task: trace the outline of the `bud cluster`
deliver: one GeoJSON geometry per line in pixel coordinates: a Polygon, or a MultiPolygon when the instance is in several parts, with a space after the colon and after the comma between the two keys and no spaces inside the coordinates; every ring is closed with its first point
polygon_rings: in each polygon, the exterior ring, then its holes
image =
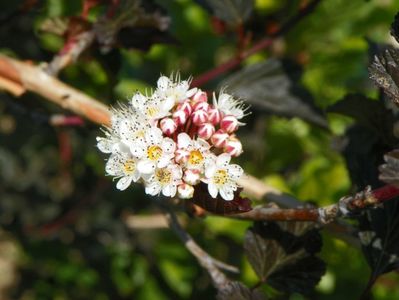
{"type": "Polygon", "coordinates": [[[144,182],[146,193],[152,195],[162,194],[169,197],[177,196],[183,199],[187,199],[193,197],[195,186],[202,181],[207,184],[210,195],[215,199],[219,193],[224,200],[232,200],[237,189],[237,181],[243,174],[242,168],[235,164],[230,164],[231,157],[236,157],[242,153],[242,144],[235,134],[239,127],[245,124],[239,121],[245,116],[246,108],[241,101],[224,92],[217,95],[213,94],[212,103],[209,103],[207,94],[199,89],[194,88],[190,89],[190,81],[171,77],[161,76],[157,82],[157,87],[153,93],[147,95],[137,92],[128,104],[112,110],[111,126],[104,131],[106,137],[97,137],[98,147],[102,152],[110,154],[106,167],[106,173],[118,179],[117,188],[121,190],[125,189],[133,182],[144,182]]]}

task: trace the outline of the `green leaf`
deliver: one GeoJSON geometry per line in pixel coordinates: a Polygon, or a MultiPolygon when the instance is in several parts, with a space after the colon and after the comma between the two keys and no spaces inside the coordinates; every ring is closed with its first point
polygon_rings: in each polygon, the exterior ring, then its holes
{"type": "Polygon", "coordinates": [[[244,242],[244,249],[250,263],[262,282],[267,283],[275,288],[284,292],[293,292],[306,293],[310,292],[319,281],[321,277],[325,272],[325,264],[322,260],[315,256],[321,249],[322,244],[320,235],[312,223],[306,222],[255,222],[253,227],[247,231],[244,242]]]}

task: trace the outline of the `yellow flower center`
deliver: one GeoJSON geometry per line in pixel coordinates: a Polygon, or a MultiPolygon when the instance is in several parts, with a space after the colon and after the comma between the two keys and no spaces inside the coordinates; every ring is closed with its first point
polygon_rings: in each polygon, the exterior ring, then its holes
{"type": "Polygon", "coordinates": [[[155,173],[155,175],[158,181],[162,184],[166,184],[170,183],[172,176],[172,172],[165,168],[161,169],[157,169],[155,173]]]}
{"type": "Polygon", "coordinates": [[[161,148],[159,146],[153,145],[154,146],[150,146],[147,151],[148,158],[153,161],[155,161],[161,158],[163,152],[161,148]]]}
{"type": "Polygon", "coordinates": [[[136,168],[136,164],[134,160],[130,159],[129,159],[124,163],[123,168],[125,174],[130,174],[134,172],[136,168]]]}
{"type": "Polygon", "coordinates": [[[155,115],[159,112],[159,108],[155,107],[149,107],[146,112],[148,117],[153,118],[151,117],[157,116],[155,115]]]}
{"type": "Polygon", "coordinates": [[[226,183],[228,178],[228,176],[227,171],[222,169],[223,170],[217,170],[214,176],[213,175],[213,180],[214,184],[218,185],[222,185],[226,183]]]}
{"type": "Polygon", "coordinates": [[[194,165],[199,165],[203,160],[203,156],[199,150],[194,150],[190,152],[189,158],[188,160],[189,164],[194,165]]]}
{"type": "Polygon", "coordinates": [[[134,133],[134,138],[144,138],[145,134],[145,131],[143,130],[139,130],[134,133]]]}

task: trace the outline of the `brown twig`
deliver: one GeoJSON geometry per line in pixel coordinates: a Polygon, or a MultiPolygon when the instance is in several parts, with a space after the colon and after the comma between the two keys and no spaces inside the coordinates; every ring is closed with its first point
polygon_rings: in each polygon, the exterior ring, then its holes
{"type": "Polygon", "coordinates": [[[233,266],[228,265],[212,257],[197,244],[194,240],[181,226],[179,222],[175,213],[171,209],[168,205],[159,204],[164,214],[169,228],[173,230],[178,237],[184,244],[189,251],[208,272],[212,279],[214,286],[219,290],[223,289],[231,282],[226,276],[220,269],[224,269],[224,270],[237,273],[239,272],[237,268],[233,266]]]}
{"type": "Polygon", "coordinates": [[[240,51],[237,56],[226,62],[202,74],[195,76],[192,82],[192,86],[199,87],[211,80],[228,71],[238,66],[243,60],[256,53],[267,48],[272,45],[275,39],[280,37],[285,34],[295,26],[299,22],[305,17],[312,13],[317,6],[322,0],[312,0],[307,5],[302,8],[273,34],[259,41],[249,49],[243,52],[240,51]]]}

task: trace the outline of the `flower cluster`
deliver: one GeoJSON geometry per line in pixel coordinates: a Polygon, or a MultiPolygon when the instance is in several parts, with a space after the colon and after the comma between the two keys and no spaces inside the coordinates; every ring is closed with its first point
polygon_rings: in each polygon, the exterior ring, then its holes
{"type": "Polygon", "coordinates": [[[176,195],[184,200],[193,197],[195,185],[203,182],[207,184],[209,193],[215,199],[219,194],[225,200],[233,200],[234,193],[237,189],[237,180],[244,174],[240,165],[230,164],[231,157],[239,156],[242,152],[242,144],[234,134],[240,126],[245,124],[239,121],[245,116],[246,108],[241,101],[222,91],[217,97],[214,93],[212,103],[208,102],[207,93],[195,88],[190,89],[190,80],[181,81],[178,76],[169,78],[162,75],[158,81],[156,90],[149,95],[137,92],[132,98],[128,105],[122,105],[112,110],[111,127],[104,129],[105,137],[97,137],[97,145],[99,150],[110,155],[106,165],[106,173],[118,180],[116,186],[119,190],[124,190],[133,182],[142,182],[145,186],[145,192],[150,195],[157,195],[161,193],[165,196],[172,197],[176,195]]]}

